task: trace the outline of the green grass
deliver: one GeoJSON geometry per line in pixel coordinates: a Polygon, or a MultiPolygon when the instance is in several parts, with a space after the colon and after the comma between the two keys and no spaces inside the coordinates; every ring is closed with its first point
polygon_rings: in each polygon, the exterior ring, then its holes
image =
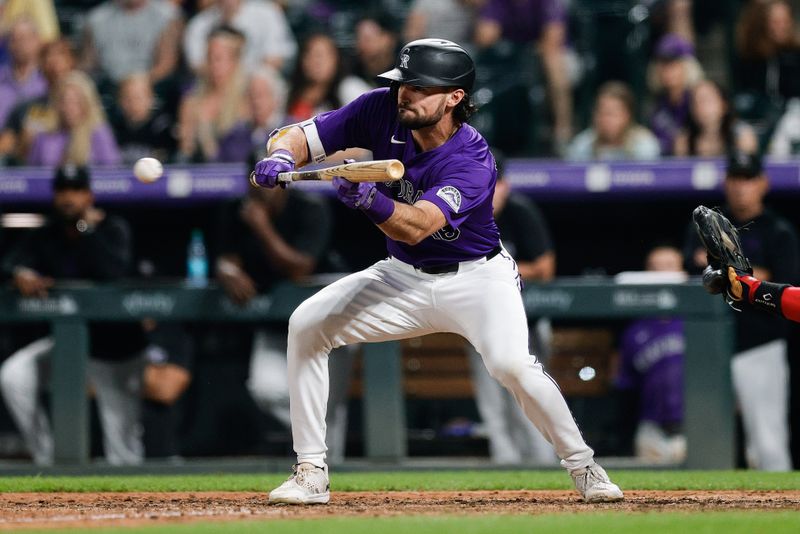
{"type": "MultiPolygon", "coordinates": [[[[590,533],[612,531],[616,534],[633,534],[662,532],[721,533],[796,533],[800,527],[800,513],[784,512],[718,512],[694,514],[669,512],[664,513],[629,514],[617,513],[573,514],[526,516],[521,515],[509,516],[492,515],[463,517],[441,517],[333,518],[308,520],[262,521],[236,521],[225,523],[197,523],[121,529],[90,529],[91,533],[117,532],[150,534],[217,533],[244,533],[268,532],[272,534],[305,534],[309,533],[330,534],[391,534],[412,532],[416,534],[473,534],[477,533],[506,534],[549,532],[590,533]]],[[[59,532],[88,532],[81,530],[59,530],[59,532]]]]}
{"type": "MultiPolygon", "coordinates": [[[[285,479],[288,474],[221,474],[174,476],[100,476],[50,477],[46,476],[4,477],[0,479],[0,492],[98,492],[151,491],[158,492],[181,491],[268,491],[285,479]]],[[[406,471],[402,472],[332,473],[331,481],[333,491],[470,490],[533,489],[571,489],[573,484],[564,471],[522,471],[406,471]]],[[[741,489],[764,490],[800,490],[800,476],[796,473],[769,473],[753,471],[663,471],[610,470],[611,477],[625,490],[645,489],[660,490],[732,490],[741,489]]]]}

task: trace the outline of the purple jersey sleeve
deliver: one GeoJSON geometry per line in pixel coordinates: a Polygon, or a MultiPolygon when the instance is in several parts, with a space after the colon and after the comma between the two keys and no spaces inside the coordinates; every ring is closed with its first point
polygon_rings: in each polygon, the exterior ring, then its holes
{"type": "Polygon", "coordinates": [[[458,228],[474,209],[483,205],[493,194],[495,182],[495,175],[494,170],[487,167],[478,168],[474,165],[459,167],[449,167],[441,170],[441,178],[421,196],[420,200],[426,200],[436,205],[444,214],[448,224],[453,228],[458,228]]]}
{"type": "Polygon", "coordinates": [[[386,113],[394,111],[391,106],[387,106],[388,89],[380,88],[363,94],[348,104],[338,109],[318,115],[314,119],[320,139],[327,155],[340,150],[356,147],[373,150],[373,142],[376,138],[376,133],[384,131],[390,118],[386,113]]]}

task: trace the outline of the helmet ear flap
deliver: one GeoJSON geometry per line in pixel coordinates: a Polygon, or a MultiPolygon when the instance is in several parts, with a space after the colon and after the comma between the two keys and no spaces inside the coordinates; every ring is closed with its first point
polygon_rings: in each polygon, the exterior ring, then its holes
{"type": "Polygon", "coordinates": [[[400,82],[392,81],[389,86],[391,96],[394,102],[397,102],[400,84],[400,82]]]}

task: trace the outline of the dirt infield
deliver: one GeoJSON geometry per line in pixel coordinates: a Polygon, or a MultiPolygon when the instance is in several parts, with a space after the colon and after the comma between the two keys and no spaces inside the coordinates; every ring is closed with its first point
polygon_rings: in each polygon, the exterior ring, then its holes
{"type": "Polygon", "coordinates": [[[369,516],[471,514],[511,514],[582,513],[600,510],[633,512],[672,511],[767,510],[800,510],[800,491],[628,491],[623,503],[590,505],[582,502],[574,491],[462,491],[458,492],[346,492],[335,493],[328,506],[276,506],[267,504],[266,494],[229,492],[204,493],[30,493],[4,494],[0,499],[0,530],[52,527],[123,526],[205,520],[219,521],[249,519],[269,520],[315,518],[334,516],[369,516]]]}

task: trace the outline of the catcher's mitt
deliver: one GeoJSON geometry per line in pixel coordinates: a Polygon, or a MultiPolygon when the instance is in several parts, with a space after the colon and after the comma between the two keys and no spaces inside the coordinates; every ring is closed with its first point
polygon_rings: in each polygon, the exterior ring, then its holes
{"type": "Polygon", "coordinates": [[[730,304],[741,299],[741,291],[731,294],[728,273],[731,267],[737,275],[752,274],[752,268],[749,261],[743,253],[738,229],[720,212],[700,205],[693,212],[693,219],[699,236],[707,252],[709,265],[703,273],[703,282],[710,293],[718,293],[725,291],[726,301],[730,304]]]}

